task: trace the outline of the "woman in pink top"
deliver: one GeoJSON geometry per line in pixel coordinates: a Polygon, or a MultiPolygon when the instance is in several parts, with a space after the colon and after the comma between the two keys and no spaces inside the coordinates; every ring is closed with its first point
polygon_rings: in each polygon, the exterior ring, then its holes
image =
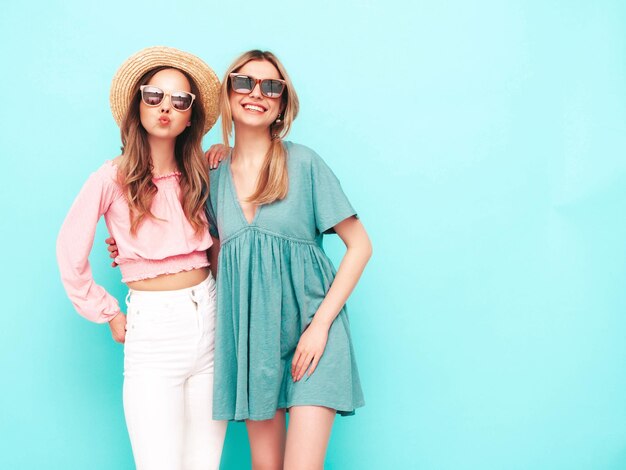
{"type": "Polygon", "coordinates": [[[215,303],[215,283],[209,269],[207,250],[211,245],[204,208],[208,195],[209,179],[201,145],[202,136],[211,128],[218,116],[219,81],[212,70],[196,56],[170,48],[154,47],[140,51],[125,62],[114,77],[111,90],[111,105],[114,116],[121,128],[123,155],[105,163],[89,177],[68,213],[58,237],[57,254],[62,279],[68,295],[78,312],[91,321],[109,324],[114,340],[125,344],[124,373],[124,409],[137,469],[217,469],[219,465],[227,423],[211,419],[212,397],[215,303]],[[128,286],[127,314],[122,313],[117,300],[94,281],[88,259],[92,247],[97,222],[102,215],[105,219],[108,229],[117,242],[118,253],[115,261],[121,268],[123,280],[128,286]]]}

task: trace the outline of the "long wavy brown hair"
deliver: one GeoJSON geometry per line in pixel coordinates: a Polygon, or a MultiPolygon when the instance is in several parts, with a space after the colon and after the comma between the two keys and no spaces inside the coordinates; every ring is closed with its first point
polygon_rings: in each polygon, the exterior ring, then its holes
{"type": "Polygon", "coordinates": [[[268,204],[286,197],[288,189],[287,154],[282,141],[287,134],[298,113],[299,103],[297,95],[285,68],[275,55],[269,51],[251,50],[238,57],[227,70],[222,81],[220,104],[223,140],[225,145],[229,146],[229,141],[233,128],[232,113],[229,100],[231,86],[229,77],[230,73],[236,72],[247,63],[254,60],[262,60],[267,61],[274,65],[282,78],[286,83],[286,88],[281,96],[283,112],[281,122],[275,122],[267,129],[272,139],[272,143],[262,166],[254,193],[247,200],[257,205],[268,204]]]}
{"type": "MultiPolygon", "coordinates": [[[[143,75],[135,86],[133,98],[121,125],[122,155],[118,164],[118,182],[128,202],[131,224],[131,234],[136,235],[139,226],[146,217],[157,218],[150,212],[153,199],[158,190],[153,181],[153,167],[147,133],[141,123],[139,110],[141,98],[139,91],[140,86],[148,83],[157,72],[170,68],[165,66],[153,69],[143,75]]],[[[200,91],[190,76],[181,70],[190,82],[191,90],[196,96],[196,101],[192,107],[191,124],[176,138],[175,149],[175,160],[180,173],[181,204],[185,215],[199,238],[208,225],[203,217],[205,204],[208,197],[209,180],[207,166],[201,146],[205,119],[204,110],[200,103],[200,91]]]]}

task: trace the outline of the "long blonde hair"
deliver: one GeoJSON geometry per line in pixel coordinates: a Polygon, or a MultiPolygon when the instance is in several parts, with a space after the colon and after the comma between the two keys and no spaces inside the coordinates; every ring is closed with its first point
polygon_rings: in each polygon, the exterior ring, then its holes
{"type": "Polygon", "coordinates": [[[236,72],[247,63],[254,60],[266,61],[275,66],[281,77],[286,83],[286,88],[281,97],[281,104],[283,109],[281,122],[276,121],[270,125],[268,131],[272,140],[270,148],[267,153],[260,172],[254,193],[247,200],[257,205],[268,204],[286,197],[288,190],[287,155],[282,140],[288,133],[298,113],[299,107],[298,98],[292,83],[283,65],[274,54],[268,51],[251,50],[238,57],[226,71],[222,84],[220,102],[223,140],[225,145],[229,146],[229,139],[232,134],[233,128],[232,113],[229,100],[229,93],[231,92],[230,73],[236,72]]]}
{"type": "MultiPolygon", "coordinates": [[[[139,91],[140,86],[148,83],[155,74],[162,70],[172,68],[163,66],[151,70],[142,76],[135,87],[133,98],[121,125],[122,155],[118,165],[118,182],[128,202],[131,224],[131,234],[136,235],[139,226],[146,216],[156,218],[151,211],[152,201],[158,190],[153,181],[151,153],[147,133],[141,123],[139,110],[141,97],[139,91]]],[[[180,173],[181,204],[185,215],[195,232],[199,238],[206,229],[207,225],[203,216],[205,203],[208,197],[209,180],[207,167],[201,147],[205,118],[204,108],[199,104],[200,92],[191,77],[182,70],[176,69],[185,75],[190,82],[191,90],[197,98],[192,109],[191,124],[176,138],[175,149],[175,159],[180,173]]]]}

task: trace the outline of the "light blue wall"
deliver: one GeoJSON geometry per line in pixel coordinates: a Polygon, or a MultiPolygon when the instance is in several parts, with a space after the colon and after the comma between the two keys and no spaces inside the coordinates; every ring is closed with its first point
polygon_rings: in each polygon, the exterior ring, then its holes
{"type": "MultiPolygon", "coordinates": [[[[0,469],[130,469],[132,461],[121,405],[122,348],[111,341],[107,326],[92,325],[74,313],[60,284],[54,253],[55,238],[63,217],[88,174],[119,151],[119,135],[107,105],[111,76],[126,57],[143,47],[162,44],[189,50],[205,59],[221,75],[233,57],[250,48],[269,48],[280,56],[292,76],[303,106],[291,137],[316,149],[337,173],[375,243],[375,254],[349,305],[367,404],[355,417],[336,420],[326,466],[331,469],[626,469],[626,259],[624,210],[626,201],[626,4],[619,1],[507,1],[443,2],[362,0],[301,2],[117,1],[91,2],[75,1],[26,3],[14,1],[0,7],[1,115],[0,143],[4,314],[0,326],[0,469]]],[[[249,459],[244,426],[230,426],[222,468],[247,468],[249,459]]],[[[124,292],[117,271],[109,268],[100,230],[92,258],[97,279],[121,299],[124,292]]],[[[326,243],[336,261],[342,253],[336,238],[326,243]]],[[[205,141],[208,146],[219,138],[214,129],[205,141]]]]}

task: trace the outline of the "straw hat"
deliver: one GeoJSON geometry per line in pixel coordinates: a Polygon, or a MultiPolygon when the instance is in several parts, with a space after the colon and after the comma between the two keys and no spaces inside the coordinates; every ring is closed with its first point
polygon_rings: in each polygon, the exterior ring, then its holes
{"type": "Polygon", "coordinates": [[[208,132],[218,118],[219,112],[219,104],[220,82],[213,70],[201,59],[189,53],[173,48],[161,46],[157,46],[144,49],[134,54],[123,63],[116,73],[113,79],[110,92],[110,104],[113,116],[119,127],[133,97],[133,92],[140,78],[149,71],[159,66],[170,66],[184,71],[193,79],[199,90],[200,94],[196,99],[196,103],[200,102],[204,108],[206,117],[204,129],[204,133],[208,132]]]}

